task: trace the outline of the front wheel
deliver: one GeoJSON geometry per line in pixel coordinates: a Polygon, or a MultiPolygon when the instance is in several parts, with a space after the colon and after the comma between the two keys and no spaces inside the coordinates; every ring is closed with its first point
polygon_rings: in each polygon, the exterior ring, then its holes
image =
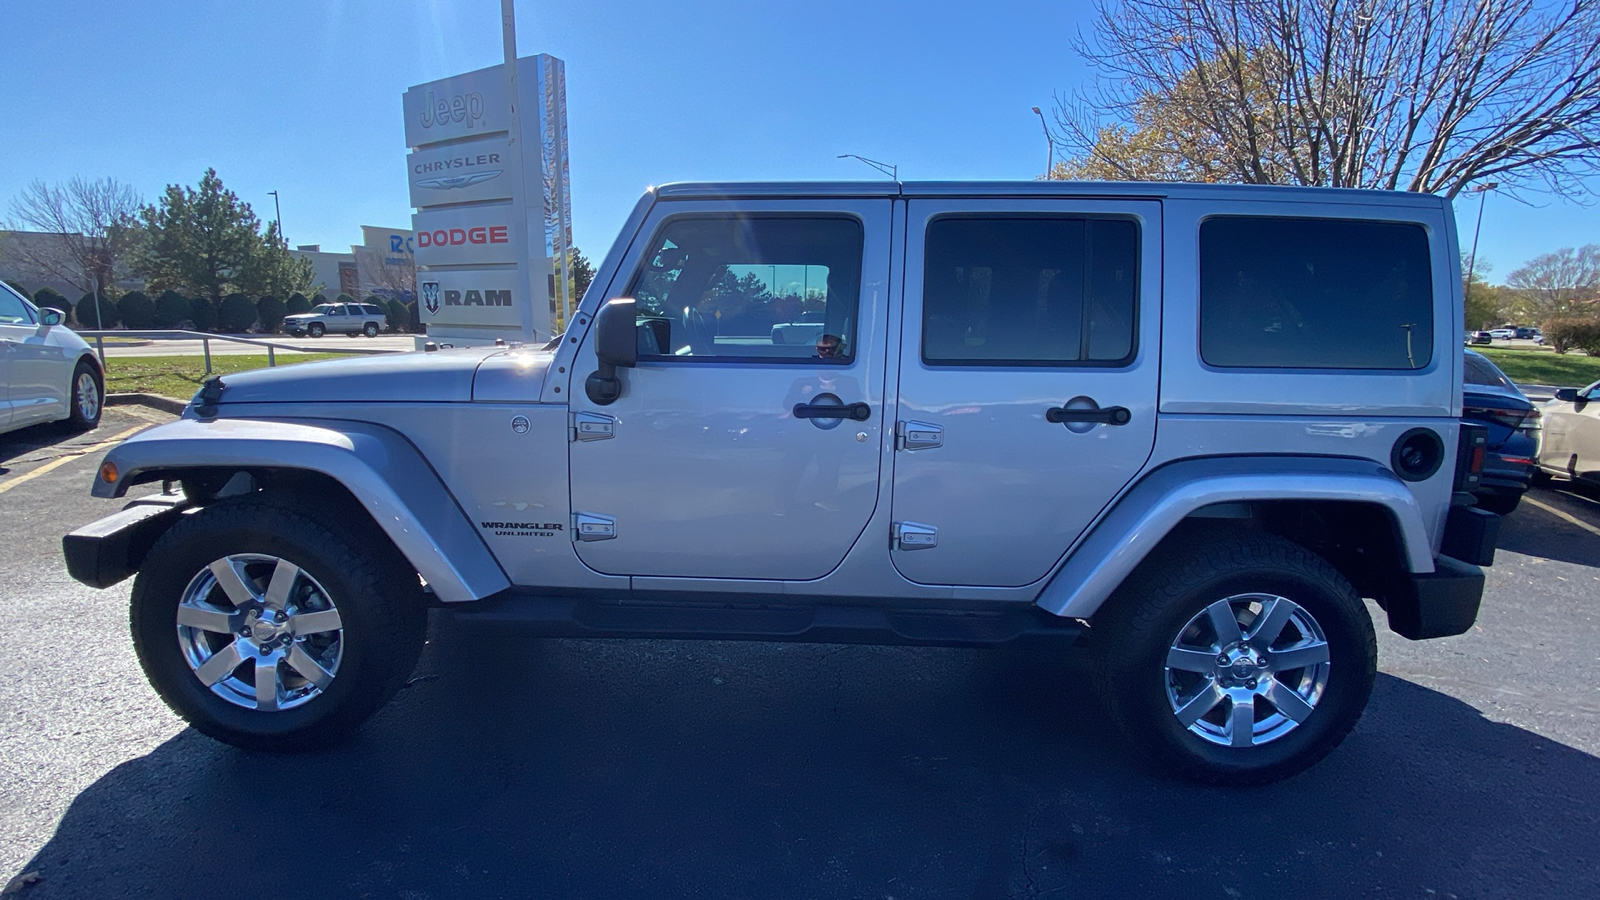
{"type": "Polygon", "coordinates": [[[154,544],[135,582],[131,602],[131,629],[136,651],[149,680],[164,701],[202,733],[230,744],[252,750],[295,751],[324,747],[352,731],[393,696],[413,668],[425,637],[426,609],[418,585],[389,554],[372,552],[382,534],[358,535],[326,518],[258,495],[220,502],[183,518],[154,544]]]}
{"type": "Polygon", "coordinates": [[[320,338],[324,336],[326,329],[322,323],[311,323],[307,329],[307,334],[313,338],[320,338]]]}
{"type": "Polygon", "coordinates": [[[380,330],[377,324],[368,322],[364,325],[363,332],[367,338],[374,338],[378,336],[380,330]]]}
{"type": "Polygon", "coordinates": [[[1349,582],[1326,561],[1293,542],[1268,534],[1243,533],[1192,542],[1137,572],[1109,603],[1095,635],[1097,688],[1115,720],[1136,747],[1162,766],[1201,782],[1261,785],[1297,774],[1329,754],[1356,724],[1370,695],[1376,674],[1376,639],[1369,614],[1349,582]]]}

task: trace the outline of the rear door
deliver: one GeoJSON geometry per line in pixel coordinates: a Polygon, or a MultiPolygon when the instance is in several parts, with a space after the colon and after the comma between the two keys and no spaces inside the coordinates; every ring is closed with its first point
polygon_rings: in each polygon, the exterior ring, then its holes
{"type": "Polygon", "coordinates": [[[1142,467],[1153,449],[1158,382],[1161,210],[1159,201],[915,199],[909,203],[905,298],[893,495],[894,563],[902,575],[917,583],[1017,587],[1043,578],[1093,519],[1142,467]]]}
{"type": "Polygon", "coordinates": [[[73,361],[66,349],[49,340],[48,330],[41,326],[36,315],[19,297],[7,290],[0,290],[0,342],[4,342],[7,361],[5,377],[7,403],[10,409],[10,427],[58,419],[66,417],[73,361]]]}

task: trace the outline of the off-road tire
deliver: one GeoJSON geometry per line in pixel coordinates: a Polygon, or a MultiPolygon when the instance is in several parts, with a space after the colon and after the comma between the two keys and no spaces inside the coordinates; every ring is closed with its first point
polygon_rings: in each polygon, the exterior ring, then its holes
{"type": "Polygon", "coordinates": [[[98,368],[86,359],[80,359],[76,364],[72,377],[69,400],[69,416],[66,422],[69,429],[76,431],[86,431],[96,428],[101,421],[105,401],[104,380],[98,368]],[[84,415],[83,379],[86,374],[89,378],[97,395],[92,405],[92,415],[84,415]]]}
{"type": "Polygon", "coordinates": [[[351,527],[330,511],[304,507],[290,499],[256,494],[218,502],[184,517],[154,544],[133,585],[130,628],[138,657],[151,684],[169,706],[202,733],[243,749],[292,752],[323,748],[350,734],[395,694],[413,670],[426,636],[427,608],[414,574],[377,528],[351,527]],[[343,619],[343,655],[334,678],[322,692],[298,707],[269,712],[235,706],[203,685],[183,656],[176,630],[177,605],[191,579],[216,559],[239,553],[265,553],[295,563],[324,587],[343,619]]]}
{"type": "Polygon", "coordinates": [[[1345,738],[1362,714],[1376,678],[1377,646],[1370,615],[1350,583],[1325,560],[1300,545],[1273,535],[1240,530],[1203,533],[1169,540],[1115,593],[1092,623],[1093,676],[1096,690],[1114,720],[1133,745],[1158,767],[1204,783],[1245,785],[1273,782],[1295,775],[1321,760],[1345,738]],[[1326,635],[1330,663],[1327,686],[1311,714],[1292,731],[1266,743],[1249,747],[1217,746],[1193,734],[1177,719],[1166,693],[1166,655],[1184,624],[1216,600],[1254,591],[1290,598],[1314,617],[1326,635]]]}

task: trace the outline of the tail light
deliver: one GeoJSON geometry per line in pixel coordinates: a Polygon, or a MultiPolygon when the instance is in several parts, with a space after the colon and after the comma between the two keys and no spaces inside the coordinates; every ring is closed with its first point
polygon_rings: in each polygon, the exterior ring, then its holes
{"type": "Polygon", "coordinates": [[[1469,422],[1462,422],[1459,430],[1454,491],[1460,492],[1470,492],[1477,488],[1480,482],[1488,444],[1488,429],[1485,425],[1469,422]]]}
{"type": "Polygon", "coordinates": [[[1531,418],[1536,422],[1539,415],[1538,410],[1513,410],[1494,407],[1476,406],[1468,405],[1463,408],[1463,416],[1467,418],[1493,422],[1512,430],[1516,430],[1523,427],[1526,420],[1531,418]]]}

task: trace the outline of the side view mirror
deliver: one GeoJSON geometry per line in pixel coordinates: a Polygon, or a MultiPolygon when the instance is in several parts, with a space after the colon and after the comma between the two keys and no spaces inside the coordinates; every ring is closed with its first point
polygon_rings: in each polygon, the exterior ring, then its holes
{"type": "Polygon", "coordinates": [[[58,309],[46,307],[40,311],[41,319],[41,324],[46,327],[57,326],[63,323],[63,313],[58,309]]]}
{"type": "Polygon", "coordinates": [[[638,337],[635,299],[629,298],[617,298],[606,302],[594,319],[595,348],[599,363],[597,371],[589,375],[585,383],[586,394],[592,402],[602,405],[613,403],[621,396],[621,383],[616,371],[618,367],[631,368],[637,366],[638,350],[638,337]]]}
{"type": "Polygon", "coordinates": [[[1579,399],[1578,390],[1574,388],[1560,388],[1555,393],[1554,398],[1559,401],[1576,403],[1579,399]]]}

